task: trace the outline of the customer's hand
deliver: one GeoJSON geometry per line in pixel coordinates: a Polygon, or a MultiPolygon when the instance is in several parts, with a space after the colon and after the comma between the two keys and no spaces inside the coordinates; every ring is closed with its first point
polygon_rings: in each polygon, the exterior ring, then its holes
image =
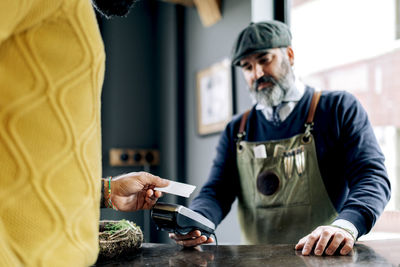
{"type": "Polygon", "coordinates": [[[164,187],[168,185],[169,181],[145,172],[134,172],[115,177],[111,181],[111,201],[118,210],[123,211],[135,211],[143,209],[150,209],[162,195],[162,192],[154,190],[155,187],[164,187]]]}
{"type": "Polygon", "coordinates": [[[207,238],[206,236],[201,234],[200,230],[195,230],[185,235],[181,235],[172,233],[169,234],[169,237],[174,240],[178,244],[187,247],[192,247],[200,245],[214,242],[214,239],[211,237],[207,238]]]}

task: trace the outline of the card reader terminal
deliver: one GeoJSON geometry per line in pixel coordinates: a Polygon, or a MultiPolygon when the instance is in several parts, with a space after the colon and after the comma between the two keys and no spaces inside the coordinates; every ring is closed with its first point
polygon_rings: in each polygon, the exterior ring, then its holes
{"type": "Polygon", "coordinates": [[[200,230],[202,234],[208,237],[214,233],[215,227],[214,223],[200,214],[192,210],[181,205],[164,203],[158,203],[151,209],[151,216],[156,225],[158,229],[183,235],[195,230],[200,230]]]}

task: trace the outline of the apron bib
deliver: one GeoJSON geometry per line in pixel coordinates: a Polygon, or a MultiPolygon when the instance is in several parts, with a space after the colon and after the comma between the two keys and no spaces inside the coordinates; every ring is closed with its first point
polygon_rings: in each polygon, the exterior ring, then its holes
{"type": "Polygon", "coordinates": [[[242,237],[246,244],[281,244],[286,243],[291,244],[296,243],[299,239],[313,231],[317,226],[329,224],[337,217],[337,213],[327,193],[319,170],[314,140],[311,133],[315,110],[319,100],[320,92],[314,94],[307,119],[305,132],[286,139],[264,142],[252,142],[242,141],[245,134],[244,130],[247,118],[249,112],[245,113],[242,119],[237,144],[237,163],[240,177],[241,191],[239,195],[238,214],[242,232],[242,237]]]}

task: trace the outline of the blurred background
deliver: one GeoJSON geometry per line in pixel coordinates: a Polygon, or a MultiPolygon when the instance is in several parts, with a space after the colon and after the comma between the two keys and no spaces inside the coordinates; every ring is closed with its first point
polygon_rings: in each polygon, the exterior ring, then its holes
{"type": "MultiPolygon", "coordinates": [[[[219,138],[220,130],[214,129],[205,133],[199,130],[199,97],[198,74],[216,64],[229,58],[233,43],[238,33],[252,21],[275,19],[285,22],[291,26],[295,59],[295,73],[306,83],[324,90],[345,90],[354,94],[361,102],[367,111],[386,158],[386,165],[392,184],[392,198],[386,210],[400,210],[400,76],[397,72],[400,68],[400,0],[139,0],[126,18],[115,18],[110,20],[97,16],[106,51],[106,72],[102,96],[103,177],[134,171],[147,171],[164,178],[196,185],[196,190],[189,199],[168,195],[159,201],[181,204],[187,206],[207,179],[219,138]]],[[[243,77],[239,69],[229,68],[229,94],[222,103],[232,116],[242,113],[252,105],[243,77]]],[[[158,231],[151,221],[149,212],[122,213],[104,209],[101,213],[102,219],[129,219],[141,226],[145,234],[145,242],[170,242],[167,233],[158,231]]],[[[216,231],[219,243],[240,243],[240,231],[238,226],[235,202],[230,213],[216,231]]]]}

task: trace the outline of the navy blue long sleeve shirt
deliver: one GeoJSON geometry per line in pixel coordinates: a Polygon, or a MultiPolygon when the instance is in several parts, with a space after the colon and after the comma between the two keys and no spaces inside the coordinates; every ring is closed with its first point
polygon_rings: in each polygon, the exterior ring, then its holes
{"type": "MultiPolygon", "coordinates": [[[[370,123],[367,114],[355,97],[349,93],[341,91],[323,91],[314,118],[314,135],[319,168],[328,194],[339,215],[336,219],[344,219],[351,222],[357,229],[360,236],[369,232],[390,198],[390,185],[384,164],[384,157],[377,142],[370,123]]],[[[202,214],[218,225],[229,212],[232,204],[240,191],[240,185],[236,160],[236,140],[242,114],[234,118],[227,126],[221,136],[217,149],[217,153],[208,180],[201,190],[199,194],[191,203],[190,208],[202,214]]],[[[289,115],[278,127],[267,121],[260,110],[252,108],[247,121],[245,141],[265,141],[289,138],[305,131],[304,126],[314,90],[308,86],[303,96],[289,115]]]]}

